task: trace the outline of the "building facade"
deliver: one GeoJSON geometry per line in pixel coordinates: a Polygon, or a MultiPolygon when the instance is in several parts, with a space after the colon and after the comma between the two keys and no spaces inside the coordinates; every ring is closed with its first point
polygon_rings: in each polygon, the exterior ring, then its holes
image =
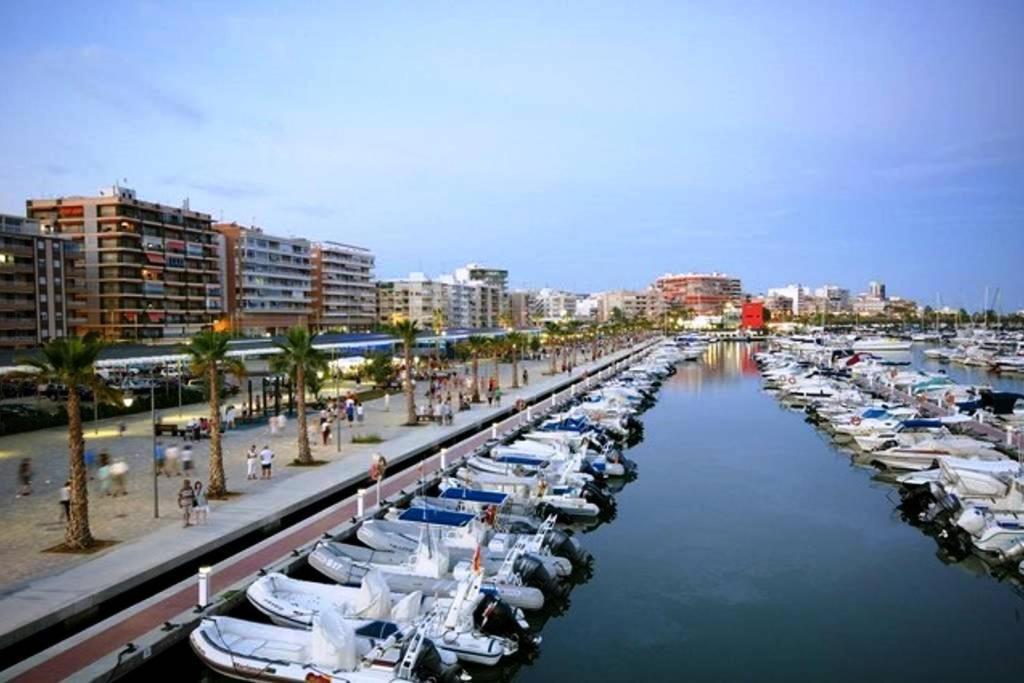
{"type": "Polygon", "coordinates": [[[0,348],[25,348],[45,343],[54,338],[67,336],[75,331],[74,326],[78,321],[78,301],[71,295],[81,284],[81,273],[76,264],[78,253],[73,242],[67,237],[42,233],[39,221],[15,216],[0,215],[0,348]]]}
{"type": "Polygon", "coordinates": [[[666,303],[688,309],[699,315],[720,315],[726,304],[739,305],[742,301],[742,289],[740,279],[719,273],[688,273],[684,274],[667,274],[657,279],[654,285],[666,303]]]}
{"type": "Polygon", "coordinates": [[[337,329],[348,331],[363,331],[371,329],[377,321],[375,285],[373,281],[374,255],[368,249],[334,242],[321,242],[312,245],[311,255],[313,328],[318,331],[337,329]]]}
{"type": "Polygon", "coordinates": [[[312,310],[312,276],[311,245],[307,239],[270,236],[257,227],[244,227],[234,223],[223,223],[214,226],[222,237],[223,247],[222,266],[226,284],[225,309],[226,317],[232,329],[245,335],[278,334],[293,326],[309,327],[312,310]]]}
{"type": "Polygon", "coordinates": [[[611,320],[618,309],[626,318],[633,319],[642,318],[653,321],[657,320],[667,309],[667,304],[660,291],[653,289],[643,290],[615,290],[593,295],[597,301],[596,314],[597,321],[602,323],[611,320]]]}
{"type": "Polygon", "coordinates": [[[444,275],[434,280],[422,273],[413,273],[407,278],[382,281],[377,284],[377,319],[380,324],[389,324],[398,319],[414,320],[424,329],[432,329],[435,311],[440,311],[446,328],[495,328],[501,324],[503,295],[500,287],[485,281],[477,280],[462,281],[453,275],[444,275]]]}
{"type": "Polygon", "coordinates": [[[39,221],[42,232],[69,237],[75,257],[73,267],[83,275],[72,292],[76,311],[73,327],[76,334],[94,332],[106,338],[145,340],[184,337],[211,326],[223,310],[218,239],[210,215],[190,210],[187,201],[179,208],[138,199],[132,189],[113,185],[94,196],[71,196],[52,199],[28,199],[26,215],[39,221]]]}

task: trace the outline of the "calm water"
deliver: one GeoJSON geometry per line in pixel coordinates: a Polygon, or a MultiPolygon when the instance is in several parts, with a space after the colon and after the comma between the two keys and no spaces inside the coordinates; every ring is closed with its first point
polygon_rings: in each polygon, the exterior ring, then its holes
{"type": "MultiPolygon", "coordinates": [[[[534,662],[503,671],[520,682],[571,680],[644,681],[864,681],[1021,679],[1024,602],[1009,585],[986,575],[977,562],[943,564],[933,540],[901,521],[894,509],[895,492],[854,466],[799,414],[785,411],[762,390],[747,345],[722,344],[712,347],[704,364],[686,364],[662,389],[659,402],[643,416],[646,439],[629,453],[640,464],[640,477],[619,493],[618,519],[581,536],[596,561],[593,579],[573,590],[570,609],[545,623],[541,654],[534,662]]],[[[214,680],[184,646],[172,656],[182,680],[214,680]]]]}

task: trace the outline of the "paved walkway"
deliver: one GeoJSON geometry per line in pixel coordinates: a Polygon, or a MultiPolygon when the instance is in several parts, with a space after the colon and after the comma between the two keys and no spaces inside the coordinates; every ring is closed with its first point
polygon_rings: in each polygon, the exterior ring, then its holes
{"type": "MultiPolygon", "coordinates": [[[[54,521],[56,504],[40,496],[14,500],[12,495],[4,502],[7,510],[17,509],[16,523],[5,525],[2,556],[6,566],[33,574],[53,568],[59,572],[9,586],[0,604],[0,642],[8,641],[16,630],[22,636],[44,624],[67,616],[160,573],[171,563],[181,564],[231,539],[261,528],[271,519],[301,507],[311,498],[365,476],[371,452],[380,451],[391,460],[445,438],[470,420],[479,421],[499,410],[483,404],[457,416],[454,427],[425,426],[413,428],[398,426],[404,417],[404,404],[400,397],[392,397],[390,411],[384,411],[383,399],[368,404],[366,431],[378,432],[386,440],[381,444],[356,446],[346,442],[339,457],[333,446],[316,448],[315,456],[331,462],[316,468],[275,467],[275,478],[269,482],[244,479],[243,452],[258,434],[257,446],[271,438],[265,430],[229,432],[225,441],[230,489],[244,494],[228,502],[215,503],[208,525],[182,529],[172,501],[181,478],[160,478],[162,519],[152,520],[151,482],[144,464],[148,457],[140,454],[126,496],[115,499],[94,497],[94,531],[99,538],[115,538],[122,542],[107,551],[86,557],[40,553],[40,549],[61,541],[61,530],[54,521]]],[[[122,447],[114,455],[136,450],[149,454],[148,418],[135,418],[123,440],[117,436],[112,425],[101,425],[100,438],[122,447]]],[[[506,393],[505,408],[520,396],[536,395],[567,379],[565,375],[542,377],[543,362],[530,363],[531,386],[506,393]]],[[[37,460],[60,462],[54,440],[60,438],[60,429],[23,437],[37,439],[37,460]]],[[[281,464],[295,456],[295,419],[285,433],[271,442],[281,464]]],[[[206,442],[196,451],[198,472],[206,473],[206,442]]],[[[510,366],[502,366],[503,383],[509,384],[510,366]]]]}

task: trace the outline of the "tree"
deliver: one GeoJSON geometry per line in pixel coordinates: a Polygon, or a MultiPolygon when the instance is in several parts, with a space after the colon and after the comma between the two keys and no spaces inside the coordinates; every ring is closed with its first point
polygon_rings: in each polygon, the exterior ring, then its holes
{"type": "Polygon", "coordinates": [[[511,356],[512,370],[512,388],[519,388],[518,360],[519,354],[526,347],[527,343],[526,337],[521,333],[513,331],[507,334],[505,339],[511,356]]]}
{"type": "Polygon", "coordinates": [[[488,345],[487,338],[477,335],[471,335],[467,341],[467,347],[469,351],[471,360],[472,381],[471,398],[472,402],[477,403],[481,402],[479,388],[479,360],[482,355],[486,353],[488,345]]]}
{"type": "Polygon", "coordinates": [[[65,532],[65,546],[72,550],[87,549],[94,545],[89,523],[87,482],[88,478],[84,456],[84,445],[80,405],[81,397],[79,390],[84,387],[91,391],[95,401],[112,403],[120,401],[120,392],[108,386],[96,373],[95,362],[104,344],[94,335],[90,334],[83,338],[72,336],[54,339],[41,348],[42,358],[21,358],[16,363],[32,367],[36,382],[61,385],[67,388],[66,408],[68,419],[68,442],[70,493],[69,515],[65,532]]]}
{"type": "MultiPolygon", "coordinates": [[[[571,365],[577,366],[578,337],[583,324],[580,320],[570,320],[564,323],[562,327],[569,342],[569,349],[571,349],[571,365]]],[[[567,348],[566,354],[567,356],[569,351],[567,348]]]]}
{"type": "Polygon", "coordinates": [[[294,387],[298,421],[298,444],[297,463],[308,464],[313,462],[310,449],[306,409],[306,390],[317,378],[317,373],[323,371],[327,364],[326,358],[321,350],[314,347],[315,337],[306,328],[297,326],[287,330],[283,340],[276,344],[279,353],[271,357],[269,365],[272,372],[286,374],[290,379],[294,387]]]}
{"type": "Polygon", "coordinates": [[[444,310],[438,308],[433,310],[432,315],[432,328],[435,338],[435,363],[440,364],[440,338],[443,331],[445,330],[447,321],[444,310]]]}
{"type": "Polygon", "coordinates": [[[529,348],[531,352],[535,354],[539,352],[542,346],[542,343],[539,335],[534,334],[530,336],[529,343],[529,348]]]}
{"type": "Polygon", "coordinates": [[[493,360],[493,377],[496,388],[500,386],[500,377],[499,364],[506,351],[506,342],[504,338],[496,337],[491,337],[488,341],[488,350],[493,360]]]}
{"type": "Polygon", "coordinates": [[[391,335],[401,340],[403,347],[405,374],[403,388],[406,396],[407,416],[407,424],[412,425],[417,424],[414,388],[413,367],[413,349],[415,345],[417,336],[421,331],[417,322],[409,320],[401,320],[389,326],[388,330],[391,335]]]}
{"type": "Polygon", "coordinates": [[[187,351],[190,357],[190,369],[193,374],[205,378],[209,394],[209,410],[211,427],[210,436],[211,440],[210,449],[209,479],[206,491],[211,498],[221,498],[227,494],[226,480],[223,465],[221,432],[220,401],[221,372],[226,372],[238,377],[244,376],[246,372],[245,364],[239,359],[228,356],[228,344],[231,337],[227,332],[202,331],[192,337],[187,351]]]}
{"type": "Polygon", "coordinates": [[[544,333],[551,353],[550,366],[550,374],[557,374],[557,361],[559,349],[559,345],[562,334],[562,328],[557,322],[549,321],[544,324],[544,333]]]}
{"type": "Polygon", "coordinates": [[[389,385],[394,378],[395,370],[391,354],[383,352],[371,353],[366,364],[367,373],[373,382],[375,386],[383,388],[389,385]]]}

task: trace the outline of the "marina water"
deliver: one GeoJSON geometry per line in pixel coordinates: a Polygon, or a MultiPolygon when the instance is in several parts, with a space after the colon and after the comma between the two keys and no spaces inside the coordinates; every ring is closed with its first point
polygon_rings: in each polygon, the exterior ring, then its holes
{"type": "MultiPolygon", "coordinates": [[[[1024,602],[1015,583],[994,578],[974,559],[952,564],[942,561],[935,541],[900,519],[893,489],[856,466],[797,412],[788,411],[762,389],[749,344],[713,344],[701,363],[686,363],[664,383],[656,405],[643,415],[645,439],[628,453],[640,466],[639,478],[618,493],[618,518],[580,536],[595,559],[593,578],[574,589],[568,610],[544,623],[542,651],[534,661],[491,671],[473,670],[474,680],[559,681],[793,681],[1020,680],[1024,659],[1019,643],[1024,635],[1024,602]]],[[[137,672],[135,681],[167,665],[175,667],[177,680],[226,680],[206,669],[183,643],[137,672]]],[[[1004,382],[951,367],[948,372],[958,380],[997,383],[1003,389],[1021,391],[1021,382],[1004,382]]],[[[248,606],[242,617],[259,619],[248,606]]]]}

